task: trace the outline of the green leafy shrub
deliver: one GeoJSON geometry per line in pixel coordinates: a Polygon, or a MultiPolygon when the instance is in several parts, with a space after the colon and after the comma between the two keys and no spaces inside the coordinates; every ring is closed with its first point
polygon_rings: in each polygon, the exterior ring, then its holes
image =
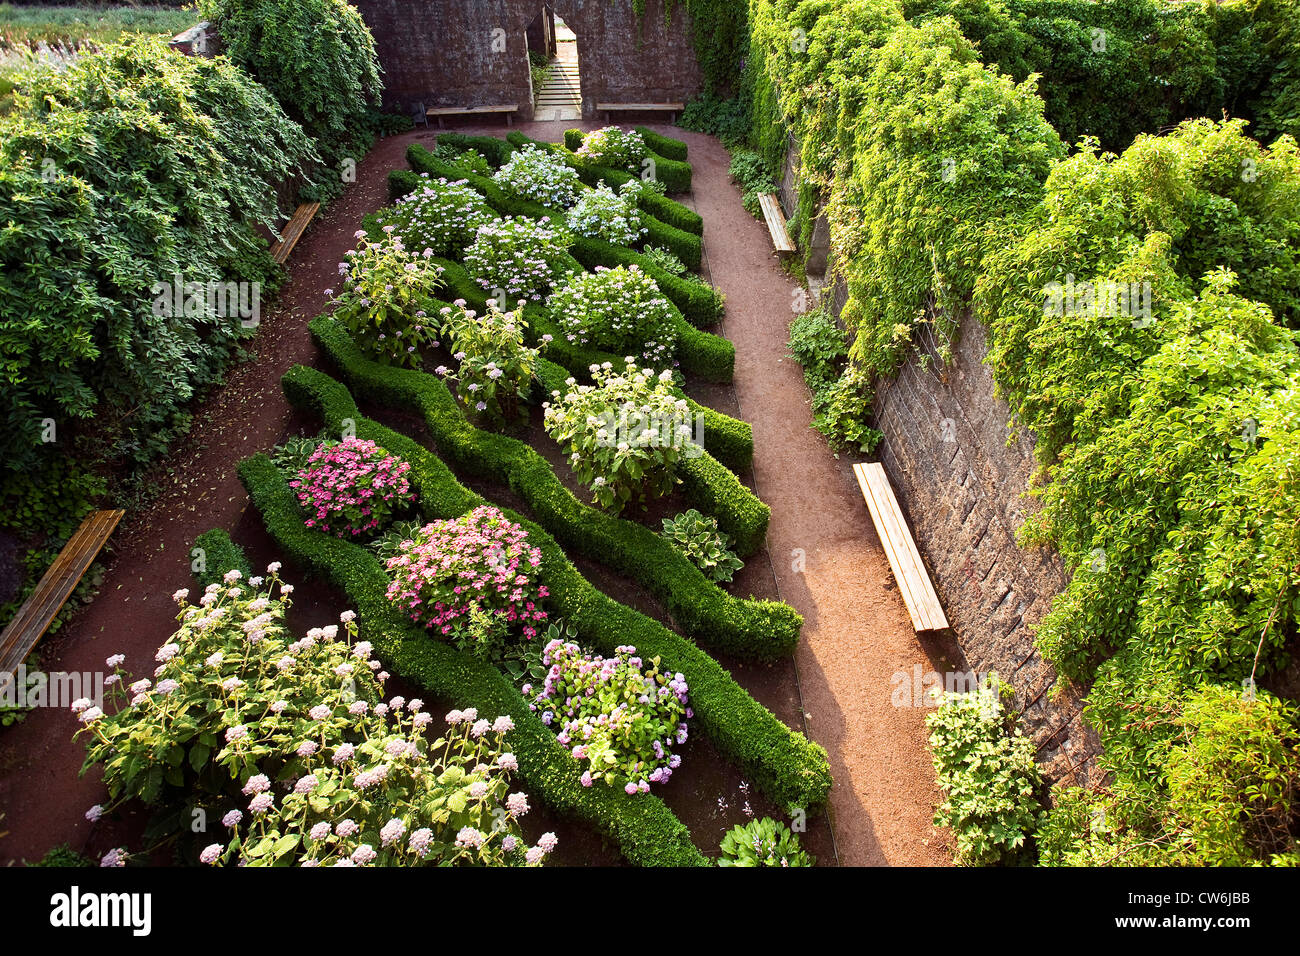
{"type": "Polygon", "coordinates": [[[374,39],[357,9],[343,0],[201,0],[202,17],[211,22],[222,39],[223,53],[269,89],[287,113],[315,139],[328,168],[319,179],[329,195],[340,190],[338,164],[345,159],[357,160],[367,149],[372,135],[368,123],[369,104],[377,102],[382,86],[374,39]]]}
{"type": "Polygon", "coordinates": [[[671,304],[660,293],[656,282],[634,265],[573,275],[552,293],[548,301],[548,308],[567,341],[579,345],[587,345],[625,355],[636,355],[660,369],[669,363],[675,351],[677,331],[671,304]]]}
{"type": "Polygon", "coordinates": [[[525,345],[526,326],[522,309],[507,313],[500,311],[493,302],[483,316],[460,305],[441,308],[442,334],[459,365],[456,372],[440,365],[434,372],[456,383],[456,391],[466,408],[472,408],[482,420],[501,425],[526,413],[524,402],[528,398],[539,351],[525,345]]]}
{"type": "Polygon", "coordinates": [[[751,150],[739,148],[732,151],[729,172],[731,179],[740,186],[742,193],[742,202],[746,210],[756,217],[762,218],[758,195],[779,192],[779,177],[776,171],[767,160],[758,153],[751,150]]]}
{"type": "Polygon", "coordinates": [[[802,849],[796,836],[786,824],[765,816],[734,827],[725,834],[721,843],[721,856],[717,864],[721,867],[810,867],[816,864],[815,858],[802,849]]]}
{"type": "MultiPolygon", "coordinates": [[[[652,784],[666,783],[682,761],[671,749],[684,744],[688,737],[687,719],[694,715],[689,705],[688,688],[684,675],[661,672],[659,658],[644,662],[630,645],[616,647],[614,656],[606,658],[582,650],[577,643],[555,639],[546,645],[541,663],[549,668],[530,705],[547,726],[558,724],[558,742],[570,748],[573,758],[586,766],[580,781],[585,788],[600,780],[610,787],[621,786],[629,796],[649,793],[652,784]]],[[[528,697],[533,688],[526,684],[523,692],[528,697]]]]}
{"type": "Polygon", "coordinates": [[[429,261],[431,256],[410,251],[390,234],[397,226],[390,225],[383,228],[388,234],[383,241],[375,241],[358,231],[358,248],[347,252],[338,270],[344,277],[342,290],[335,299],[335,318],[345,326],[372,358],[389,364],[415,366],[422,362],[420,349],[436,341],[436,327],[423,307],[442,284],[440,266],[429,261]]]}
{"type": "Polygon", "coordinates": [[[662,536],[683,554],[714,583],[731,581],[735,573],[743,567],[743,562],[730,550],[728,537],[719,530],[716,518],[703,516],[697,509],[691,509],[675,517],[662,519],[663,527],[662,536]]]}
{"type": "Polygon", "coordinates": [[[926,717],[938,785],[945,796],[935,815],[935,825],[951,827],[957,840],[956,859],[962,865],[981,866],[1022,861],[1042,814],[1038,792],[1043,784],[1034,759],[1034,744],[1019,732],[1014,713],[1006,712],[1003,699],[1010,691],[992,676],[977,692],[968,694],[939,694],[939,708],[926,717]]]}
{"type": "Polygon", "coordinates": [[[478,228],[498,218],[479,193],[464,182],[451,182],[443,178],[430,180],[425,173],[420,188],[399,198],[394,205],[378,211],[375,221],[379,227],[393,226],[392,235],[407,248],[419,253],[428,248],[437,257],[458,257],[476,239],[478,228]]]}
{"type": "Polygon", "coordinates": [[[673,392],[671,372],[640,368],[631,360],[622,370],[595,366],[590,370],[594,385],[580,385],[571,377],[566,382],[568,393],[552,392],[552,401],[544,404],[546,432],[568,452],[571,467],[580,481],[591,489],[594,502],[618,514],[628,503],[666,495],[678,481],[677,468],[680,458],[695,451],[685,402],[673,392]]]}

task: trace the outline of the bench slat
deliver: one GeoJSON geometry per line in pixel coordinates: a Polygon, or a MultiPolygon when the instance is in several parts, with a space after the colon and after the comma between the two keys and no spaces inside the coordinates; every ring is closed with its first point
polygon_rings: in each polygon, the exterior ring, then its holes
{"type": "Polygon", "coordinates": [[[942,630],[950,626],[883,468],[879,463],[858,463],[853,469],[916,631],[942,630]]]}
{"type": "Polygon", "coordinates": [[[122,510],[94,511],[86,517],[11,621],[0,635],[0,680],[15,671],[43,635],[86,571],[95,559],[124,514],[122,510]]]}
{"type": "Polygon", "coordinates": [[[320,208],[320,202],[314,202],[300,205],[284,228],[278,240],[271,250],[274,261],[283,265],[310,223],[320,208]]]}
{"type": "Polygon", "coordinates": [[[784,214],[777,197],[771,193],[759,195],[759,202],[775,248],[779,252],[794,252],[795,248],[787,230],[784,214]]]}

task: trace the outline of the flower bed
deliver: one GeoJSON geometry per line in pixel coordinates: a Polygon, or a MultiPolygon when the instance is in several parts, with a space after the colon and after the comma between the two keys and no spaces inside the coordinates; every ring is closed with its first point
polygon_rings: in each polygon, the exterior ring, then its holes
{"type": "Polygon", "coordinates": [[[337,269],[344,280],[343,289],[334,300],[336,318],[348,328],[363,349],[375,359],[391,364],[413,366],[420,363],[419,349],[435,341],[431,325],[426,322],[423,305],[441,286],[441,266],[431,262],[432,249],[417,253],[408,250],[401,240],[392,236],[396,226],[387,225],[383,239],[370,239],[363,230],[356,233],[358,249],[348,251],[337,269]]]}
{"type": "Polygon", "coordinates": [[[528,219],[509,217],[481,225],[474,240],[464,251],[464,267],[480,286],[494,296],[513,301],[520,299],[539,301],[560,276],[557,264],[565,252],[570,237],[546,224],[528,219]]]}
{"type": "Polygon", "coordinates": [[[551,294],[547,307],[567,342],[612,351],[620,355],[635,354],[659,368],[665,367],[674,356],[676,341],[676,325],[671,304],[660,293],[654,281],[636,265],[611,269],[599,268],[594,272],[572,276],[551,294]]]}

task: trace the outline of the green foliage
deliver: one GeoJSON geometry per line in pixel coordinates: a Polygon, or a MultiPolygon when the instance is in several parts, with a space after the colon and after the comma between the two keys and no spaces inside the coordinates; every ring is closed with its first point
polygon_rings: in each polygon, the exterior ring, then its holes
{"type": "Polygon", "coordinates": [[[219,379],[250,329],[200,296],[188,299],[183,315],[156,305],[179,275],[184,283],[259,282],[268,293],[278,272],[254,226],[275,227],[274,185],[302,170],[315,156],[310,143],[260,86],[225,61],[186,57],[153,40],[140,39],[80,57],[65,69],[28,72],[13,110],[0,124],[0,338],[3,372],[4,498],[24,528],[60,534],[97,492],[96,465],[111,460],[134,464],[149,460],[188,425],[185,404],[219,379]],[[56,429],[55,441],[43,442],[47,417],[56,429]],[[74,453],[82,463],[74,467],[59,462],[74,453]],[[68,490],[39,492],[66,481],[68,490]]]}
{"type": "Polygon", "coordinates": [[[568,342],[609,351],[626,356],[634,355],[661,369],[670,365],[675,350],[677,325],[675,311],[650,277],[634,264],[572,276],[549,297],[548,307],[568,342]]]}
{"type": "Polygon", "coordinates": [[[810,867],[815,865],[816,859],[801,848],[797,836],[783,823],[767,816],[734,827],[725,834],[720,846],[721,855],[717,865],[721,867],[810,867]]]}
{"type": "Polygon", "coordinates": [[[802,313],[791,323],[789,347],[792,356],[803,367],[805,381],[812,395],[813,427],[824,434],[833,448],[846,448],[865,453],[873,451],[883,437],[881,433],[865,424],[871,415],[873,390],[871,379],[860,367],[847,361],[848,349],[844,336],[826,310],[818,308],[802,313]]]}
{"type": "Polygon", "coordinates": [[[458,305],[441,309],[442,335],[447,340],[448,350],[459,363],[456,373],[441,367],[437,370],[446,380],[456,382],[456,390],[465,409],[473,409],[473,417],[499,427],[527,415],[525,403],[529,394],[539,351],[525,345],[527,326],[521,310],[503,312],[493,303],[483,315],[458,305]]]}
{"type": "Polygon", "coordinates": [[[684,555],[712,581],[718,583],[731,581],[735,573],[743,567],[743,563],[729,547],[729,538],[719,530],[717,519],[703,515],[697,509],[691,509],[674,517],[662,519],[663,527],[662,536],[684,555]]]}
{"type": "Polygon", "coordinates": [[[428,248],[438,257],[460,256],[475,239],[479,227],[498,218],[480,194],[466,183],[452,182],[444,178],[433,179],[424,174],[418,188],[400,197],[393,206],[380,210],[374,219],[378,227],[394,226],[391,234],[417,255],[428,248]]]}
{"type": "Polygon", "coordinates": [[[30,866],[41,867],[76,868],[84,868],[93,867],[97,865],[94,861],[82,854],[72,849],[66,842],[52,848],[38,862],[26,864],[30,866]]]}
{"type": "Polygon", "coordinates": [[[739,97],[724,99],[703,92],[688,103],[678,122],[682,128],[715,136],[726,146],[730,148],[743,143],[748,137],[750,130],[750,119],[744,103],[739,97]]]}
{"type": "Polygon", "coordinates": [[[775,168],[759,153],[746,149],[736,149],[732,151],[729,172],[731,179],[741,187],[743,205],[750,214],[758,218],[763,218],[758,196],[778,192],[780,177],[775,168]]]}
{"type": "Polygon", "coordinates": [[[329,180],[334,191],[339,188],[338,164],[347,157],[356,160],[368,149],[371,138],[367,117],[368,104],[376,102],[383,87],[373,38],[358,11],[344,0],[200,0],[203,17],[212,22],[222,41],[224,54],[266,86],[285,109],[315,139],[328,168],[321,174],[321,184],[329,180]]]}
{"type": "Polygon", "coordinates": [[[951,827],[957,840],[956,860],[961,865],[978,866],[1025,862],[1030,850],[1028,844],[1042,815],[1039,797],[1042,781],[1034,759],[1034,742],[1020,732],[1014,713],[1006,711],[1004,701],[1010,690],[991,676],[976,692],[968,694],[939,694],[939,708],[927,716],[937,784],[945,797],[935,814],[935,825],[951,827]]]}

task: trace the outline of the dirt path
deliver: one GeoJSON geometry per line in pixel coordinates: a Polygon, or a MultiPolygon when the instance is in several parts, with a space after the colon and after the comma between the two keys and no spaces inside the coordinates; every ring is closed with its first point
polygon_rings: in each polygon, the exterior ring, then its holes
{"type": "MultiPolygon", "coordinates": [[[[807,619],[797,661],[804,705],[807,731],[830,752],[835,782],[831,805],[841,864],[939,864],[949,860],[929,822],[935,794],[920,710],[890,707],[891,674],[930,664],[914,636],[846,461],[837,463],[813,430],[799,368],[784,355],[792,284],[776,265],[765,228],[743,211],[737,190],[727,180],[727,152],[711,138],[672,131],[690,142],[696,206],[706,220],[706,255],[713,277],[728,295],[728,316],[721,331],[737,344],[735,393],[742,416],[754,424],[756,489],[773,511],[768,541],[780,594],[807,619]],[[805,571],[791,570],[795,548],[807,552],[805,571]]],[[[46,671],[100,672],[108,654],[126,653],[128,668],[141,675],[151,672],[153,652],[174,629],[174,608],[167,596],[189,578],[189,549],[196,535],[212,527],[235,528],[249,504],[234,469],[237,462],[297,430],[299,422],[281,395],[279,378],[292,364],[318,361],[305,324],[320,311],[362,216],[385,202],[387,171],[405,167],[404,150],[411,141],[430,141],[435,132],[420,131],[380,141],[359,166],[357,183],[310,228],[290,259],[291,277],[252,345],[253,357],[197,409],[192,430],[153,475],[160,492],[147,508],[128,516],[114,538],[114,551],[99,597],[41,648],[46,671]]],[[[60,842],[101,853],[140,826],[130,818],[92,832],[84,811],[106,797],[96,774],[78,777],[85,749],[71,738],[77,725],[68,711],[43,709],[0,735],[0,865],[36,859],[60,842]]],[[[523,124],[526,134],[557,142],[570,122],[523,124]]],[[[471,130],[501,135],[505,129],[471,130]]]]}
{"type": "Polygon", "coordinates": [[[728,153],[711,137],[674,132],[689,143],[695,205],[705,219],[705,251],[711,280],[727,294],[726,316],[721,330],[736,346],[735,385],[741,416],[753,424],[756,492],[773,510],[767,539],[781,598],[801,611],[806,620],[796,658],[809,735],[830,753],[834,782],[830,812],[841,865],[943,865],[951,859],[931,821],[937,795],[921,709],[891,706],[891,675],[920,664],[927,673],[934,665],[913,631],[846,455],[837,461],[811,426],[809,399],[799,366],[786,354],[793,292],[799,287],[778,267],[766,227],[743,210],[738,190],[728,181],[728,153]],[[797,571],[799,553],[807,556],[797,571]]]}

